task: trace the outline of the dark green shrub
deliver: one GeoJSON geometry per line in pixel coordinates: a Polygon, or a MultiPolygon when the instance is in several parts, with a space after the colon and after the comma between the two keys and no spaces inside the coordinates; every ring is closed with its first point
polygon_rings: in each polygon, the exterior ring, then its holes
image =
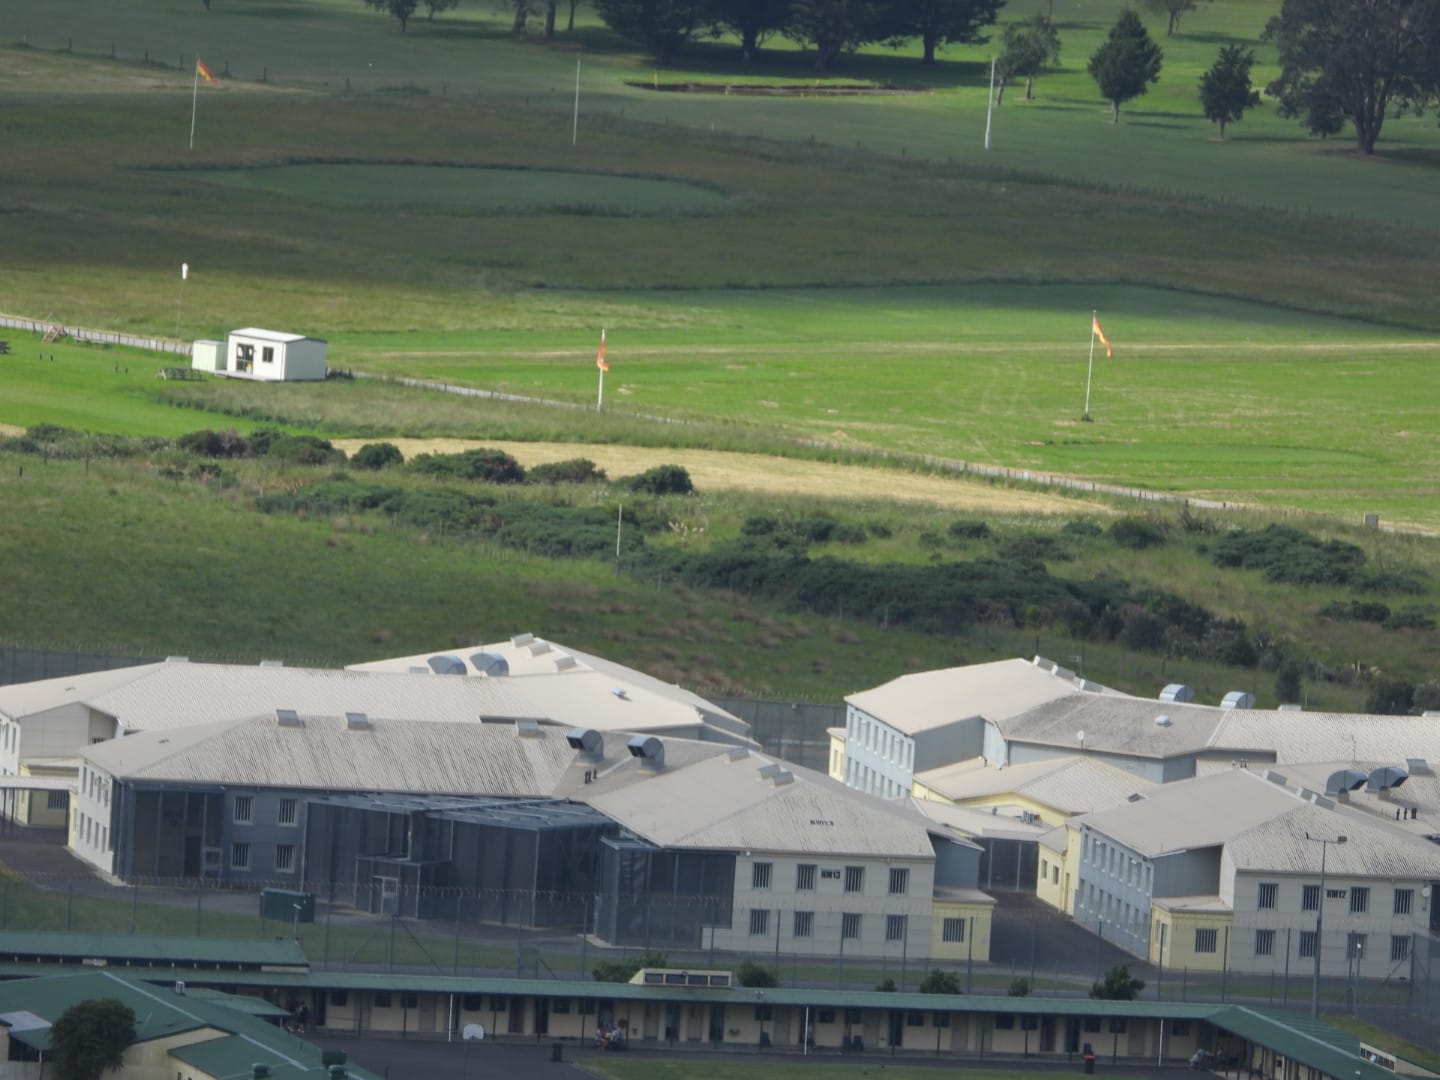
{"type": "Polygon", "coordinates": [[[494,448],[477,448],[454,454],[422,454],[411,460],[410,469],[424,475],[491,483],[499,485],[524,483],[525,471],[511,455],[494,448]]]}
{"type": "Polygon", "coordinates": [[[1348,584],[1357,577],[1365,561],[1364,551],[1354,545],[1335,540],[1323,541],[1290,526],[1271,525],[1260,531],[1233,531],[1213,545],[1212,556],[1217,565],[1229,568],[1261,569],[1267,579],[1274,582],[1296,584],[1348,584]]]}
{"type": "Polygon", "coordinates": [[[1120,547],[1132,550],[1140,550],[1163,545],[1165,541],[1165,535],[1161,528],[1147,519],[1139,517],[1126,517],[1113,522],[1109,530],[1110,538],[1120,547]]]}
{"type": "Polygon", "coordinates": [[[177,447],[193,454],[213,458],[244,458],[251,454],[250,442],[233,429],[217,432],[206,428],[179,436],[174,442],[177,447]]]}
{"type": "Polygon", "coordinates": [[[853,545],[859,545],[867,542],[868,534],[863,526],[842,523],[835,525],[830,538],[832,542],[853,545]]]}
{"type": "Polygon", "coordinates": [[[278,429],[267,427],[261,427],[253,430],[250,434],[249,439],[252,454],[257,457],[268,456],[272,447],[281,440],[286,438],[286,433],[278,429]]]}
{"type": "Polygon", "coordinates": [[[660,465],[636,476],[626,477],[622,483],[632,491],[657,495],[674,494],[689,494],[695,491],[687,469],[677,465],[660,465]]]}
{"type": "Polygon", "coordinates": [[[882,522],[867,522],[865,526],[868,533],[873,537],[879,539],[887,539],[892,537],[893,533],[892,529],[886,524],[882,522]]]}
{"type": "Polygon", "coordinates": [[[825,543],[831,540],[836,526],[835,520],[825,517],[815,517],[800,520],[794,523],[793,530],[810,543],[825,543]]]}
{"type": "Polygon", "coordinates": [[[1381,602],[1352,601],[1347,602],[1335,601],[1321,608],[1318,613],[1322,617],[1344,621],[1357,621],[1383,623],[1391,617],[1390,608],[1381,602]]]}
{"type": "Polygon", "coordinates": [[[1094,999],[1121,1000],[1134,1000],[1145,986],[1145,981],[1132,976],[1127,965],[1115,965],[1106,972],[1104,979],[1093,983],[1089,996],[1094,999]]]}
{"type": "Polygon", "coordinates": [[[930,971],[919,984],[919,992],[923,994],[960,994],[962,990],[959,978],[956,973],[936,968],[930,971]]]}
{"type": "Polygon", "coordinates": [[[1058,537],[1037,533],[1024,533],[1004,538],[997,546],[997,555],[1004,559],[1066,562],[1074,560],[1074,553],[1060,541],[1058,537]]]}
{"type": "Polygon", "coordinates": [[[746,518],[740,527],[742,535],[754,537],[773,535],[780,529],[780,522],[772,516],[759,515],[746,518]]]}
{"type": "Polygon", "coordinates": [[[1419,568],[1410,567],[1394,570],[1357,573],[1350,582],[1351,587],[1358,592],[1382,594],[1421,595],[1426,591],[1428,580],[1426,572],[1419,568]]]}
{"type": "Polygon", "coordinates": [[[950,524],[947,531],[951,538],[959,541],[984,539],[990,536],[990,529],[984,521],[971,519],[958,519],[950,524]]]}
{"type": "Polygon", "coordinates": [[[596,982],[626,983],[642,969],[666,968],[668,964],[667,954],[652,951],[635,958],[599,962],[592,969],[592,975],[596,982]]]}
{"type": "Polygon", "coordinates": [[[745,959],[734,970],[735,979],[740,986],[750,988],[773,988],[781,985],[775,970],[761,965],[750,959],[745,959]]]}
{"type": "Polygon", "coordinates": [[[1425,612],[1415,609],[1407,609],[1390,615],[1383,623],[1384,628],[1388,630],[1408,629],[1426,631],[1432,631],[1436,629],[1436,620],[1425,612]]]}
{"type": "Polygon", "coordinates": [[[66,440],[76,434],[69,429],[56,425],[45,423],[29,426],[25,433],[27,437],[37,443],[54,443],[66,440]]]}
{"type": "Polygon", "coordinates": [[[336,450],[329,441],[310,435],[290,435],[277,440],[270,446],[267,456],[293,464],[312,466],[342,463],[345,459],[344,451],[336,450]]]}
{"type": "Polygon", "coordinates": [[[1098,522],[1087,518],[1069,520],[1062,528],[1061,532],[1066,535],[1085,539],[1098,538],[1104,534],[1104,530],[1098,522]]]}
{"type": "Polygon", "coordinates": [[[403,464],[404,458],[399,448],[388,442],[366,444],[360,447],[351,458],[351,464],[358,468],[370,470],[379,470],[403,464]]]}
{"type": "Polygon", "coordinates": [[[1414,691],[1413,685],[1403,679],[1376,679],[1371,685],[1365,700],[1364,711],[1368,713],[1390,715],[1403,715],[1409,713],[1413,705],[1414,691]]]}
{"type": "Polygon", "coordinates": [[[1278,701],[1282,703],[1297,703],[1301,701],[1302,674],[1302,667],[1297,661],[1290,660],[1283,663],[1276,673],[1275,691],[1278,701]]]}
{"type": "Polygon", "coordinates": [[[890,977],[886,977],[878,984],[874,988],[876,992],[891,993],[896,993],[898,988],[894,979],[890,977]]]}
{"type": "Polygon", "coordinates": [[[576,458],[563,461],[539,464],[528,469],[527,482],[534,484],[557,484],[561,483],[582,484],[604,482],[607,478],[605,471],[597,467],[594,462],[583,458],[576,458]]]}

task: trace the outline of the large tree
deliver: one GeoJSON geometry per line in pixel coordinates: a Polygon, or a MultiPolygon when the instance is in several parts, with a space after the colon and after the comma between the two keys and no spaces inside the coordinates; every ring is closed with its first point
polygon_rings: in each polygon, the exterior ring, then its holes
{"type": "Polygon", "coordinates": [[[716,29],[732,32],[740,39],[742,60],[748,63],[768,35],[785,27],[790,17],[790,0],[717,0],[712,11],[716,29]]]}
{"type": "Polygon", "coordinates": [[[1007,81],[1012,77],[1024,77],[1026,82],[1024,98],[1029,101],[1032,97],[1033,79],[1043,66],[1059,62],[1061,42],[1054,23],[1047,15],[1038,12],[1026,20],[1006,25],[1002,37],[1002,50],[997,63],[999,78],[999,93],[997,105],[1002,98],[1007,81]]]}
{"type": "Polygon", "coordinates": [[[1223,46],[1214,64],[1202,77],[1199,83],[1199,95],[1206,118],[1219,125],[1220,137],[1223,141],[1227,123],[1240,121],[1246,110],[1260,104],[1260,94],[1252,87],[1250,75],[1255,58],[1252,50],[1237,44],[1223,46]]]}
{"type": "Polygon", "coordinates": [[[1102,96],[1112,104],[1112,123],[1117,123],[1121,104],[1147,92],[1149,85],[1158,80],[1163,60],[1163,51],[1151,38],[1137,15],[1133,11],[1127,10],[1121,13],[1105,41],[1089,60],[1088,71],[1096,81],[1102,96]]]}
{"type": "Polygon", "coordinates": [[[709,13],[706,0],[596,0],[595,9],[607,26],[620,36],[641,45],[657,60],[668,60],[706,24],[709,13]]]}
{"type": "Polygon", "coordinates": [[[983,44],[990,39],[980,31],[985,27],[993,25],[1004,0],[894,0],[886,14],[888,38],[895,40],[918,37],[923,45],[923,64],[934,65],[936,49],[947,44],[983,44]]]}
{"type": "Polygon", "coordinates": [[[1167,36],[1173,36],[1180,26],[1181,20],[1184,14],[1197,9],[1199,0],[1145,0],[1145,8],[1153,13],[1167,15],[1167,36]]]}
{"type": "Polygon", "coordinates": [[[98,1080],[106,1070],[121,1068],[124,1054],[135,1038],[135,1016],[133,1010],[118,1000],[106,998],[80,1001],[66,1010],[55,1022],[50,1031],[51,1057],[58,1080],[98,1080]]]}
{"type": "Polygon", "coordinates": [[[364,0],[366,6],[383,12],[397,19],[402,33],[406,32],[409,20],[414,14],[419,4],[419,0],[364,0]]]}
{"type": "Polygon", "coordinates": [[[786,33],[796,41],[813,46],[816,51],[816,71],[827,72],[843,52],[854,49],[887,36],[885,21],[889,9],[876,0],[793,0],[786,33]]]}
{"type": "Polygon", "coordinates": [[[1434,98],[1440,86],[1440,4],[1433,0],[1284,0],[1281,11],[1267,26],[1264,37],[1275,42],[1282,75],[1266,89],[1280,100],[1282,115],[1301,118],[1314,134],[1334,134],[1347,117],[1355,128],[1357,150],[1372,155],[1387,114],[1420,109],[1434,98]]]}

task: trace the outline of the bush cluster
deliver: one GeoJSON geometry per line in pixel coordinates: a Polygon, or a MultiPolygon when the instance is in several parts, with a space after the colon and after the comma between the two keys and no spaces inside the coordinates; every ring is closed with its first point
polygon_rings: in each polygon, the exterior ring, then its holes
{"type": "Polygon", "coordinates": [[[0,437],[0,449],[55,460],[122,459],[147,456],[167,448],[171,440],[158,436],[135,437],[84,432],[48,424],[39,424],[29,428],[20,436],[0,437]]]}
{"type": "Polygon", "coordinates": [[[1354,582],[1365,564],[1365,553],[1355,545],[1336,540],[1321,540],[1291,526],[1273,524],[1260,531],[1233,530],[1214,545],[1211,558],[1221,567],[1260,569],[1267,580],[1278,583],[1347,585],[1354,582]]]}

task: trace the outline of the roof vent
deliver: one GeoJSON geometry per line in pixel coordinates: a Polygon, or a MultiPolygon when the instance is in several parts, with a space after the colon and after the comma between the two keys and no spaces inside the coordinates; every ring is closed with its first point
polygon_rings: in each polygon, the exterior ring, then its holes
{"type": "Polygon", "coordinates": [[[1192,702],[1194,698],[1194,689],[1186,684],[1173,683],[1165,686],[1159,694],[1159,700],[1164,702],[1187,703],[1192,702]]]}
{"type": "Polygon", "coordinates": [[[1365,772],[1353,768],[1338,770],[1330,774],[1326,781],[1325,792],[1329,795],[1338,795],[1355,790],[1366,784],[1368,777],[1365,772]]]}
{"type": "Polygon", "coordinates": [[[1255,696],[1248,692],[1238,690],[1227,693],[1220,703],[1222,708],[1229,709],[1254,709],[1256,702],[1255,696]]]}
{"type": "Polygon", "coordinates": [[[174,993],[178,995],[184,995],[186,991],[186,983],[182,980],[176,980],[173,989],[174,993]]]}
{"type": "Polygon", "coordinates": [[[518,648],[528,646],[534,641],[534,637],[532,633],[523,633],[511,637],[510,641],[512,645],[518,648]]]}
{"type": "Polygon", "coordinates": [[[259,666],[263,668],[277,668],[284,667],[284,661],[277,659],[263,659],[259,662],[259,666]]]}
{"type": "Polygon", "coordinates": [[[482,651],[472,654],[469,659],[472,666],[480,673],[489,677],[509,676],[509,663],[504,657],[492,652],[482,651]]]}
{"type": "Polygon", "coordinates": [[[1170,716],[1162,714],[1155,717],[1154,722],[1155,725],[1161,727],[1168,727],[1172,725],[1172,720],[1170,716]]]}
{"type": "Polygon", "coordinates": [[[662,741],[654,736],[637,735],[629,740],[626,747],[631,756],[639,760],[643,767],[655,770],[664,769],[664,747],[662,741]]]}
{"type": "Polygon", "coordinates": [[[1132,803],[1141,801],[1147,797],[1143,794],[1138,792],[1134,792],[1127,796],[1127,802],[1132,803]]]}
{"type": "Polygon", "coordinates": [[[624,700],[628,700],[626,687],[613,687],[610,692],[615,697],[624,700]]]}
{"type": "Polygon", "coordinates": [[[189,663],[189,656],[172,655],[165,658],[165,663],[189,663]]]}
{"type": "Polygon", "coordinates": [[[1282,786],[1287,785],[1287,779],[1284,775],[1273,770],[1267,770],[1261,774],[1263,778],[1275,784],[1282,786]]]}
{"type": "Polygon", "coordinates": [[[515,732],[518,737],[527,738],[535,738],[540,737],[542,733],[540,724],[537,720],[531,719],[517,719],[515,722],[515,732]]]}
{"type": "Polygon", "coordinates": [[[282,727],[302,727],[303,723],[296,710],[283,708],[277,708],[275,711],[276,725],[282,727]]]}
{"type": "Polygon", "coordinates": [[[1406,771],[1412,776],[1432,776],[1436,774],[1425,758],[1406,758],[1406,771]]]}
{"type": "Polygon", "coordinates": [[[252,1064],[252,1080],[267,1080],[271,1075],[269,1064],[259,1063],[252,1064]]]}
{"type": "Polygon", "coordinates": [[[1301,703],[1283,703],[1277,706],[1277,711],[1296,712],[1304,711],[1301,703]]]}
{"type": "Polygon", "coordinates": [[[1075,678],[1075,686],[1082,691],[1093,692],[1098,692],[1104,689],[1102,685],[1091,681],[1082,677],[1075,678]]]}
{"type": "Polygon", "coordinates": [[[573,656],[567,655],[559,655],[555,658],[554,665],[556,670],[559,671],[569,670],[577,667],[577,661],[573,656]]]}
{"type": "Polygon", "coordinates": [[[1312,797],[1310,801],[1316,806],[1322,809],[1333,809],[1336,805],[1335,801],[1327,798],[1317,793],[1312,793],[1312,797]]]}
{"type": "Polygon", "coordinates": [[[528,646],[531,656],[538,656],[550,651],[550,647],[549,643],[542,640],[534,640],[528,646]]]}
{"type": "Polygon", "coordinates": [[[458,675],[463,676],[468,673],[468,669],[463,660],[456,656],[449,654],[441,654],[428,658],[427,663],[430,670],[439,675],[458,675]]]}
{"type": "Polygon", "coordinates": [[[1385,792],[1403,785],[1408,778],[1408,774],[1402,768],[1385,766],[1378,768],[1370,773],[1366,786],[1367,793],[1385,792]]]}
{"type": "Polygon", "coordinates": [[[777,763],[770,762],[760,766],[758,770],[759,776],[764,779],[771,779],[780,773],[784,771],[783,767],[777,763]]]}
{"type": "Polygon", "coordinates": [[[413,675],[427,675],[431,673],[430,668],[425,666],[420,666],[412,665],[407,668],[407,673],[413,675]]]}
{"type": "Polygon", "coordinates": [[[1057,665],[1052,672],[1056,677],[1062,680],[1073,680],[1076,676],[1075,672],[1067,668],[1061,667],[1057,665]]]}
{"type": "Polygon", "coordinates": [[[372,725],[367,715],[362,712],[346,712],[345,717],[347,730],[355,731],[372,730],[372,725]]]}
{"type": "Polygon", "coordinates": [[[782,769],[772,777],[772,783],[778,788],[793,783],[795,779],[793,772],[782,769]]]}
{"type": "Polygon", "coordinates": [[[749,750],[743,746],[733,748],[727,751],[725,755],[728,762],[732,763],[740,761],[749,757],[749,750]]]}
{"type": "Polygon", "coordinates": [[[1057,666],[1055,662],[1036,654],[1031,663],[1036,667],[1049,672],[1054,672],[1057,666]]]}
{"type": "Polygon", "coordinates": [[[603,760],[603,735],[594,728],[574,728],[566,736],[567,744],[573,749],[579,752],[579,756],[584,760],[593,761],[603,760]]]}

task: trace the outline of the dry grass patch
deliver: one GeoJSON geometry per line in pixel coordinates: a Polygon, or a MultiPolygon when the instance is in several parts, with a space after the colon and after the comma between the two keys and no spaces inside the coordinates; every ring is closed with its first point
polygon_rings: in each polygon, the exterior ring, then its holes
{"type": "MultiPolygon", "coordinates": [[[[583,457],[590,459],[612,477],[637,474],[664,463],[684,466],[699,491],[740,491],[779,495],[801,495],[831,498],[928,504],[943,508],[987,512],[1069,515],[1075,513],[1075,501],[1039,492],[1010,489],[964,479],[741,453],[687,449],[666,449],[589,444],[390,438],[408,460],[421,453],[451,454],[478,447],[492,447],[510,454],[525,467],[583,457]]],[[[348,454],[377,439],[332,439],[333,444],[348,454]]],[[[1102,507],[1087,507],[1087,512],[1104,512],[1102,507]]]]}

